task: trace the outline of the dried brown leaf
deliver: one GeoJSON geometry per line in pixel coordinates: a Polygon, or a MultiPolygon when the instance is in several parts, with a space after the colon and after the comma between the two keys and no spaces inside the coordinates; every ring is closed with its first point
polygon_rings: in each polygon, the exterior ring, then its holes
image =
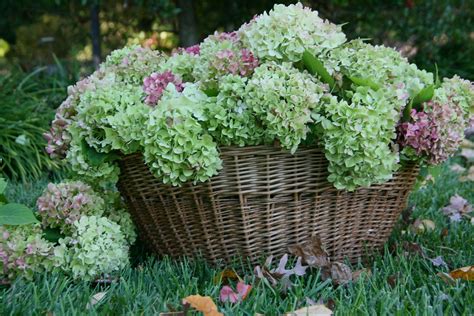
{"type": "Polygon", "coordinates": [[[86,307],[87,310],[91,309],[92,307],[100,302],[106,296],[107,292],[98,292],[91,297],[89,302],[86,307]]]}
{"type": "Polygon", "coordinates": [[[450,285],[455,285],[456,282],[455,281],[450,275],[444,272],[440,272],[436,274],[447,284],[450,285]]]}
{"type": "Polygon", "coordinates": [[[470,281],[474,281],[474,266],[467,266],[452,271],[448,274],[454,279],[461,279],[470,281]]]}
{"type": "Polygon", "coordinates": [[[213,300],[210,297],[206,296],[196,295],[192,295],[183,299],[183,303],[189,303],[192,307],[198,311],[202,312],[205,316],[223,316],[223,314],[219,312],[218,311],[217,307],[213,300]]]}
{"type": "Polygon", "coordinates": [[[352,281],[352,271],[350,267],[343,263],[338,262],[334,262],[331,266],[331,278],[336,285],[340,285],[345,284],[351,281],[352,281]]]}
{"type": "Polygon", "coordinates": [[[329,265],[330,261],[329,256],[327,252],[324,248],[321,240],[318,235],[313,236],[307,241],[297,245],[291,246],[288,248],[290,253],[297,257],[301,257],[305,264],[311,267],[316,267],[321,268],[329,265]]]}
{"type": "Polygon", "coordinates": [[[353,272],[352,275],[352,279],[353,281],[357,281],[359,279],[363,277],[371,277],[372,274],[371,269],[367,268],[365,268],[353,272]]]}
{"type": "Polygon", "coordinates": [[[228,284],[230,279],[235,281],[237,280],[241,280],[240,278],[235,271],[236,270],[230,269],[224,269],[224,270],[218,273],[214,278],[214,284],[220,284],[220,283],[224,284],[228,284]]]}
{"type": "Polygon", "coordinates": [[[406,252],[408,254],[419,255],[422,257],[426,257],[426,255],[424,251],[420,245],[419,244],[405,241],[403,244],[403,248],[406,252]]]}
{"type": "Polygon", "coordinates": [[[423,233],[426,231],[432,231],[436,228],[436,224],[432,221],[428,219],[416,219],[414,223],[410,226],[410,230],[414,233],[419,234],[423,233]]]}
{"type": "Polygon", "coordinates": [[[299,309],[298,310],[286,313],[285,316],[305,316],[309,315],[314,316],[328,316],[333,314],[332,310],[331,310],[324,305],[322,304],[318,304],[316,305],[310,306],[299,309]]]}
{"type": "Polygon", "coordinates": [[[398,275],[394,274],[387,277],[387,282],[391,288],[395,288],[398,282],[398,275]]]}
{"type": "Polygon", "coordinates": [[[465,175],[459,178],[459,180],[463,182],[470,181],[474,181],[474,165],[472,166],[471,166],[465,175]]]}
{"type": "Polygon", "coordinates": [[[443,228],[440,234],[441,239],[442,239],[446,238],[449,234],[449,232],[448,228],[443,228]]]}

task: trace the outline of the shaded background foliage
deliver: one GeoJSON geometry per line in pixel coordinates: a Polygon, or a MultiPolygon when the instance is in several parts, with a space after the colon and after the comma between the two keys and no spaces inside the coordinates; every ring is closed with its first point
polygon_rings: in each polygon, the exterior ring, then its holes
{"type": "MultiPolygon", "coordinates": [[[[45,0],[21,0],[11,1],[1,0],[0,5],[0,92],[0,129],[4,135],[0,147],[0,171],[15,179],[36,178],[41,171],[55,169],[41,150],[44,145],[40,132],[48,129],[49,121],[54,117],[54,110],[65,96],[66,87],[92,71],[101,59],[113,50],[128,44],[139,44],[168,52],[178,46],[188,46],[200,41],[215,30],[224,31],[234,30],[257,14],[270,9],[276,3],[290,4],[297,1],[249,0],[224,1],[220,0],[45,0]],[[32,130],[23,132],[18,126],[28,126],[32,130]],[[27,160],[34,163],[26,167],[27,160]]],[[[343,28],[349,39],[366,38],[377,44],[383,44],[396,47],[406,56],[422,68],[433,71],[436,63],[443,77],[458,74],[467,79],[474,80],[474,0],[301,0],[305,4],[320,12],[321,16],[339,24],[346,23],[343,28]]]]}

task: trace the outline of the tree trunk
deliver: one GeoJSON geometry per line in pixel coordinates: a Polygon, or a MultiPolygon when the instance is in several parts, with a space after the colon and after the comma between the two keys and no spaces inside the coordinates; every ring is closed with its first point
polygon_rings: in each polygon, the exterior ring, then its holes
{"type": "Polygon", "coordinates": [[[178,0],[178,5],[181,11],[178,16],[179,30],[179,34],[180,46],[184,47],[188,47],[198,43],[197,27],[196,24],[194,9],[192,0],[178,0]]]}
{"type": "Polygon", "coordinates": [[[101,43],[100,28],[99,11],[100,11],[98,3],[93,3],[90,8],[91,28],[92,49],[93,61],[95,68],[97,69],[101,61],[101,43]]]}

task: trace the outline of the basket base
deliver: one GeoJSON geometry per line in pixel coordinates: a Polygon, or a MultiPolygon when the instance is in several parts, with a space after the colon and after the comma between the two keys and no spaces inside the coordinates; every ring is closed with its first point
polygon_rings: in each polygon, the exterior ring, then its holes
{"type": "Polygon", "coordinates": [[[175,256],[193,256],[199,253],[210,262],[229,261],[237,257],[244,257],[255,263],[266,255],[280,256],[288,252],[288,246],[303,243],[314,235],[319,235],[332,260],[356,262],[364,254],[380,249],[389,237],[395,223],[406,204],[407,197],[414,184],[418,171],[416,165],[406,166],[396,173],[393,179],[383,184],[348,192],[336,190],[327,180],[327,162],[319,149],[301,149],[294,155],[271,147],[259,146],[239,148],[224,148],[221,153],[224,164],[223,170],[209,181],[195,185],[186,184],[181,187],[174,187],[163,184],[151,174],[140,155],[132,155],[122,158],[119,189],[125,199],[143,242],[157,254],[175,256]]]}

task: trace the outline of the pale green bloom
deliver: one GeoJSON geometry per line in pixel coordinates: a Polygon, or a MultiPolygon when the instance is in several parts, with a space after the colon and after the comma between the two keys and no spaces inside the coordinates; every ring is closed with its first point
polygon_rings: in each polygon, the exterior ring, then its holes
{"type": "Polygon", "coordinates": [[[119,225],[104,217],[88,216],[84,216],[79,220],[74,223],[74,231],[72,235],[59,240],[59,245],[54,250],[55,261],[57,266],[64,271],[71,274],[75,278],[79,278],[83,280],[91,280],[102,275],[116,273],[128,265],[129,261],[128,253],[129,249],[124,235],[119,225]]]}
{"type": "Polygon", "coordinates": [[[175,185],[188,181],[200,182],[205,181],[217,173],[221,166],[221,161],[218,154],[217,145],[201,124],[204,117],[203,112],[208,102],[208,97],[194,85],[187,85],[181,94],[174,89],[167,89],[156,107],[150,114],[146,127],[146,134],[144,142],[144,153],[145,161],[154,173],[161,181],[175,185]]]}
{"type": "Polygon", "coordinates": [[[346,41],[346,35],[342,32],[341,27],[324,20],[320,18],[317,11],[313,11],[308,8],[304,8],[300,2],[296,4],[287,6],[278,4],[268,13],[265,12],[241,27],[239,31],[244,45],[250,49],[259,59],[266,60],[271,60],[296,61],[300,60],[304,51],[307,50],[316,55],[339,46],[346,41]]]}
{"type": "Polygon", "coordinates": [[[309,123],[312,123],[311,112],[322,105],[321,99],[327,91],[327,86],[320,83],[319,80],[305,71],[302,72],[292,66],[292,64],[285,62],[280,64],[275,62],[268,62],[258,67],[246,87],[246,94],[244,99],[247,105],[255,112],[262,123],[266,132],[265,138],[268,140],[278,139],[283,147],[289,149],[293,152],[297,149],[301,141],[305,139],[309,130],[309,123]]]}

